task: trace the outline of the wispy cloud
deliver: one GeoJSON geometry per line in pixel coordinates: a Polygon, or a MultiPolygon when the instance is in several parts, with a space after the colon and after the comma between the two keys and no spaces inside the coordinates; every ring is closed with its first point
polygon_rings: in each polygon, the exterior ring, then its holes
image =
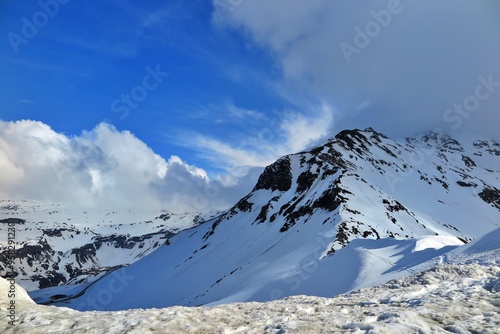
{"type": "MultiPolygon", "coordinates": [[[[231,137],[231,141],[207,135],[189,133],[180,136],[179,144],[197,151],[200,156],[209,160],[218,167],[228,170],[241,166],[266,166],[282,156],[304,150],[320,142],[330,136],[334,120],[334,113],[331,107],[325,104],[306,113],[288,110],[269,116],[250,112],[251,116],[257,117],[259,121],[255,127],[249,126],[243,131],[239,131],[231,137]]],[[[247,116],[248,111],[242,110],[242,114],[247,116]]]]}
{"type": "Polygon", "coordinates": [[[228,106],[227,104],[226,110],[228,111],[229,115],[235,118],[242,119],[244,120],[249,118],[252,119],[264,119],[265,117],[266,116],[262,113],[255,110],[252,110],[239,107],[233,104],[229,104],[228,106]]]}

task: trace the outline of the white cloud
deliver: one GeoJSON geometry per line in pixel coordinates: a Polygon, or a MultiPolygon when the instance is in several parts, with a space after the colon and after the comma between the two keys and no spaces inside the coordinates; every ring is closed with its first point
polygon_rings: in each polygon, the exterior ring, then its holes
{"type": "Polygon", "coordinates": [[[226,109],[231,116],[240,119],[245,119],[249,118],[254,119],[261,119],[265,116],[263,114],[257,111],[253,110],[251,110],[239,107],[232,103],[227,105],[225,109],[226,109]]]}
{"type": "Polygon", "coordinates": [[[283,132],[283,136],[286,138],[286,142],[281,146],[281,151],[288,151],[288,153],[294,153],[303,150],[311,145],[311,144],[316,143],[330,134],[331,127],[333,123],[333,112],[328,105],[323,105],[318,114],[312,117],[308,117],[303,114],[297,113],[292,113],[285,117],[280,127],[283,132]]]}
{"type": "Polygon", "coordinates": [[[79,136],[70,137],[57,133],[47,125],[37,121],[23,120],[15,122],[0,122],[0,195],[5,198],[29,199],[43,201],[62,202],[81,207],[128,208],[167,209],[175,212],[196,211],[206,211],[214,209],[222,209],[234,204],[235,197],[245,195],[251,188],[256,176],[252,175],[248,180],[244,175],[229,186],[217,180],[210,180],[205,171],[195,166],[189,165],[176,156],[171,156],[168,161],[156,154],[143,142],[127,131],[118,132],[113,126],[101,122],[93,131],[85,131],[79,136]]]}
{"type": "MultiPolygon", "coordinates": [[[[500,69],[497,64],[500,57],[500,6],[497,0],[470,1],[460,0],[413,1],[407,0],[332,1],[324,0],[300,1],[274,0],[240,1],[231,11],[217,6],[213,17],[218,26],[239,29],[249,40],[271,52],[280,66],[282,74],[280,85],[288,91],[288,95],[310,96],[336,106],[341,112],[336,116],[337,128],[372,126],[389,135],[410,135],[414,132],[431,130],[437,126],[452,132],[452,124],[443,119],[444,111],[474,93],[479,77],[492,75],[495,82],[500,82],[500,69]],[[357,29],[364,31],[371,26],[371,36],[365,37],[366,45],[359,45],[348,61],[340,46],[343,42],[356,46],[357,29]],[[374,17],[395,4],[399,6],[387,24],[381,25],[374,17]],[[371,101],[367,106],[363,101],[371,101]]],[[[500,90],[497,86],[496,91],[465,119],[459,131],[484,134],[498,138],[500,90]]]]}

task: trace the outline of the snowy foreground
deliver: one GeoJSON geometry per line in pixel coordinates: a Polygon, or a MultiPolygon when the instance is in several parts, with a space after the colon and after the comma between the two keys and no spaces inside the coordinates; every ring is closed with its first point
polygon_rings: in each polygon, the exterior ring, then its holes
{"type": "MultiPolygon", "coordinates": [[[[500,333],[500,228],[473,243],[454,250],[415,268],[415,274],[386,283],[377,287],[368,288],[331,298],[321,298],[309,296],[297,296],[266,303],[240,303],[211,307],[173,307],[161,309],[132,310],[109,312],[82,312],[60,307],[36,305],[19,286],[16,290],[16,322],[14,327],[2,320],[0,324],[0,332],[5,333],[205,333],[338,333],[346,332],[363,333],[500,333]]],[[[9,301],[7,297],[8,282],[0,278],[0,308],[5,311],[9,301]]]]}

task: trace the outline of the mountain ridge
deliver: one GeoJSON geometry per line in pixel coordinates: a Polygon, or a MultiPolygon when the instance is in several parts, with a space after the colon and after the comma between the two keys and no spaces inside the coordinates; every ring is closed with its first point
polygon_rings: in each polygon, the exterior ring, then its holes
{"type": "MultiPolygon", "coordinates": [[[[498,210],[496,200],[499,171],[494,169],[500,152],[500,145],[494,141],[476,140],[457,140],[445,135],[430,134],[397,142],[369,128],[365,130],[344,130],[326,143],[310,150],[285,156],[265,168],[252,191],[220,216],[171,238],[170,242],[126,268],[118,269],[118,273],[133,273],[134,279],[112,296],[112,302],[99,305],[105,310],[122,309],[133,307],[161,307],[173,305],[194,305],[244,301],[264,301],[295,294],[332,295],[368,285],[374,280],[388,279],[388,270],[396,264],[393,259],[412,255],[398,250],[403,245],[389,240],[404,240],[436,235],[455,238],[454,245],[469,241],[498,227],[498,210]],[[353,240],[381,240],[376,246],[366,242],[360,246],[349,246],[353,240]],[[337,267],[347,271],[343,276],[334,275],[337,267]],[[374,272],[367,271],[366,266],[380,266],[374,272]],[[479,196],[486,191],[492,196],[479,196]],[[350,263],[360,267],[349,268],[350,263]],[[140,296],[133,292],[140,289],[140,296]]],[[[111,278],[99,280],[83,297],[60,305],[90,310],[84,300],[103,291],[111,278]]],[[[402,275],[405,268],[401,268],[397,275],[402,275]]]]}

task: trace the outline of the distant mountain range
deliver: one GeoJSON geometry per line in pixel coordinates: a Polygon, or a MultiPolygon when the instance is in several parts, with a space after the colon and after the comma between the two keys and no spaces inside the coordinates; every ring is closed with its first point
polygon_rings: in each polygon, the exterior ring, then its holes
{"type": "Polygon", "coordinates": [[[30,292],[37,302],[52,303],[82,310],[117,310],[142,307],[151,307],[208,305],[245,301],[266,301],[297,294],[329,296],[376,284],[411,273],[415,266],[500,227],[500,143],[485,139],[457,138],[431,133],[415,138],[393,140],[369,128],[364,130],[345,130],[324,144],[307,151],[282,157],[264,170],[252,191],[228,210],[217,215],[205,216],[194,214],[177,216],[166,213],[142,214],[101,212],[93,217],[27,202],[1,202],[1,222],[19,218],[21,246],[15,256],[20,273],[19,283],[30,290],[46,287],[51,288],[30,292]],[[86,228],[86,220],[99,223],[86,228]]]}
{"type": "Polygon", "coordinates": [[[199,214],[173,214],[165,211],[157,212],[141,212],[129,210],[122,212],[103,210],[95,211],[87,211],[71,209],[62,204],[50,204],[24,200],[0,200],[0,276],[4,277],[9,273],[6,266],[9,256],[6,248],[7,228],[9,222],[15,224],[17,232],[15,238],[16,246],[14,266],[17,270],[16,281],[26,289],[33,290],[65,284],[79,284],[93,281],[110,270],[127,265],[148,254],[155,249],[168,242],[169,238],[181,230],[195,226],[204,222],[199,214]]]}

